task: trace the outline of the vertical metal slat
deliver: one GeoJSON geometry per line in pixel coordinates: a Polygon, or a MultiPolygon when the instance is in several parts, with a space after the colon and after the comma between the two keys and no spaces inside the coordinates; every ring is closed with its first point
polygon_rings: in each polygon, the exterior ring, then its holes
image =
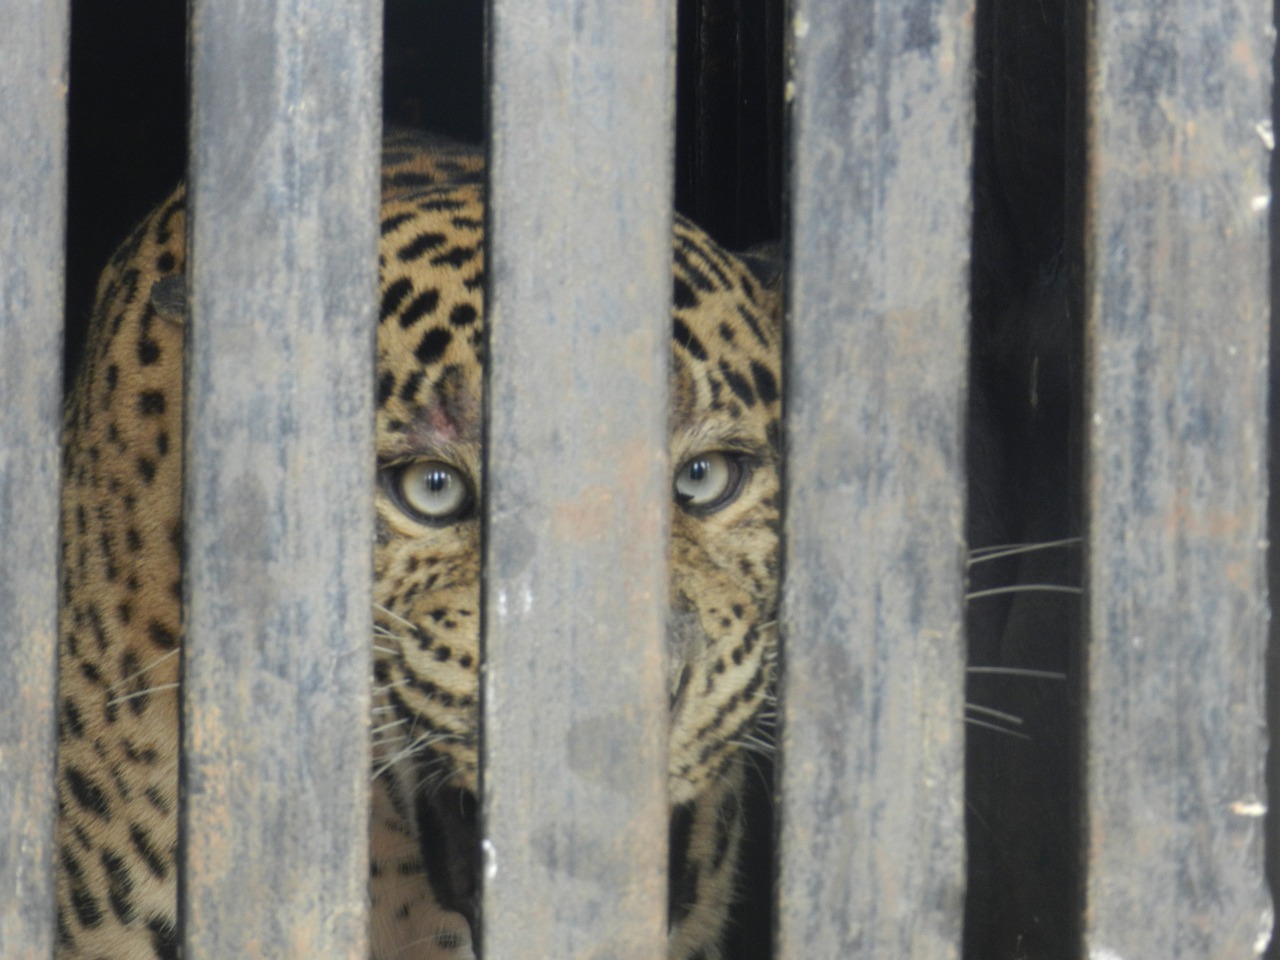
{"type": "Polygon", "coordinates": [[[494,0],[491,9],[490,388],[486,626],[484,818],[486,849],[483,949],[490,958],[657,958],[666,955],[666,710],[663,653],[666,582],[665,505],[671,496],[665,433],[671,278],[670,160],[673,5],[494,0]]]}
{"type": "Polygon", "coordinates": [[[1268,323],[1267,226],[1271,72],[1270,5],[1259,0],[1167,5],[1138,0],[1093,3],[1084,31],[1089,53],[1086,83],[1088,165],[1083,214],[1088,419],[1089,615],[1086,691],[1086,948],[1092,957],[1202,958],[1255,955],[1269,936],[1271,914],[1263,879],[1263,663],[1267,613],[1264,590],[1268,323]]]}
{"type": "Polygon", "coordinates": [[[4,30],[0,42],[0,259],[0,519],[0,956],[33,959],[51,956],[53,946],[53,844],[58,545],[60,466],[59,445],[61,400],[68,8],[66,3],[3,3],[4,30]]]}
{"type": "Polygon", "coordinates": [[[904,4],[871,0],[798,0],[792,5],[792,227],[789,290],[786,547],[782,716],[779,958],[844,957],[935,960],[959,955],[964,882],[962,729],[964,648],[962,636],[963,487],[971,118],[972,21],[969,3],[951,0],[904,4]]]}
{"type": "Polygon", "coordinates": [[[186,475],[185,808],[184,956],[196,957],[363,958],[366,954],[369,633],[372,532],[372,432],[380,5],[357,0],[236,0],[192,5],[193,90],[186,475]]]}

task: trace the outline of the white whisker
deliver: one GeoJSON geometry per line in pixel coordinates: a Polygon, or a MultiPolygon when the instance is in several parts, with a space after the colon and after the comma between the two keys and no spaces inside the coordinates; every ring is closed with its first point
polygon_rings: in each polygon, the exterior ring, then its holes
{"type": "Polygon", "coordinates": [[[1018,555],[1036,551],[1076,545],[1082,542],[1082,537],[1071,537],[1052,541],[1018,544],[997,545],[973,549],[970,553],[967,566],[1008,556],[1018,555]]]}
{"type": "Polygon", "coordinates": [[[990,730],[996,732],[1027,741],[1031,741],[1031,737],[1021,732],[970,717],[965,717],[964,722],[972,726],[990,730]]]}
{"type": "Polygon", "coordinates": [[[1064,593],[1078,595],[1083,595],[1083,588],[1075,586],[1052,584],[1020,584],[969,592],[965,597],[965,601],[1007,594],[1026,592],[1037,592],[1064,593]]]}
{"type": "Polygon", "coordinates": [[[1020,678],[1056,680],[1061,681],[1066,679],[1066,674],[1061,672],[1026,668],[993,666],[970,666],[965,669],[972,675],[982,675],[1005,676],[1020,678]]]}
{"type": "Polygon", "coordinates": [[[106,701],[108,705],[116,705],[131,700],[143,697],[156,692],[178,689],[180,686],[179,682],[159,685],[125,695],[119,696],[106,701]]]}
{"type": "Polygon", "coordinates": [[[969,703],[965,703],[966,710],[1003,720],[1014,725],[1020,726],[1024,723],[1022,718],[1012,714],[992,708],[969,703]]]}

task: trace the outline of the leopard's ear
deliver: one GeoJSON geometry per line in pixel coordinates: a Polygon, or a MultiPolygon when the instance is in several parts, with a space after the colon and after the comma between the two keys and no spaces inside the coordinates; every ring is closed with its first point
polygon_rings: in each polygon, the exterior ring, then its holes
{"type": "Polygon", "coordinates": [[[186,315],[187,301],[184,275],[178,274],[165,277],[152,284],[149,297],[151,305],[162,318],[178,325],[184,324],[186,315]]]}
{"type": "Polygon", "coordinates": [[[779,241],[767,241],[755,245],[738,254],[739,259],[745,264],[759,282],[766,288],[775,292],[780,291],[785,274],[785,258],[783,244],[779,241]]]}

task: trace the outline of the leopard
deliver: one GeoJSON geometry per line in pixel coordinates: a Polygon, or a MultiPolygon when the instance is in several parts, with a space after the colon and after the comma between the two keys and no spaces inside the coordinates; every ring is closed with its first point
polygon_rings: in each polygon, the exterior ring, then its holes
{"type": "MultiPolygon", "coordinates": [[[[383,135],[376,349],[376,469],[373,562],[369,934],[370,960],[473,960],[479,954],[476,795],[478,779],[486,317],[484,308],[486,187],[484,149],[416,131],[390,129],[383,135]]],[[[157,960],[181,955],[178,916],[181,653],[183,638],[182,465],[187,191],[181,184],[125,240],[101,273],[83,359],[64,410],[57,791],[57,956],[63,960],[157,960]]],[[[668,558],[670,884],[668,946],[669,960],[721,960],[740,868],[744,776],[774,706],[780,538],[781,295],[775,271],[757,258],[728,252],[690,220],[676,213],[672,231],[669,446],[672,468],[668,558]]]]}

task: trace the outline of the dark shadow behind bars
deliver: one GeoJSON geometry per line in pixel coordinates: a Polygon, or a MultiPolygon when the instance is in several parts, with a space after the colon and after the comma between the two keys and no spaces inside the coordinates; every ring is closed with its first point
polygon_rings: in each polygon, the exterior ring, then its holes
{"type": "MultiPolygon", "coordinates": [[[[1100,0],[1071,20],[1073,311],[1086,325],[1087,624],[1083,647],[1081,891],[1083,950],[1098,959],[1248,957],[1266,945],[1271,917],[1262,877],[1264,580],[1270,6],[1255,0],[1170,8],[1153,2],[1100,0]]],[[[186,956],[357,957],[364,953],[368,658],[351,643],[368,635],[368,553],[344,546],[369,540],[379,16],[357,0],[193,5],[192,332],[188,433],[186,956]],[[307,782],[327,785],[321,805],[280,802],[307,782]]],[[[788,515],[778,957],[957,958],[963,905],[963,448],[972,6],[956,0],[796,0],[787,19],[792,85],[788,515]]],[[[663,656],[665,521],[670,471],[664,462],[673,9],[492,0],[490,301],[494,323],[488,546],[486,956],[662,956],[666,892],[663,656]],[[547,775],[611,753],[625,730],[631,791],[611,791],[592,778],[547,775]],[[576,434],[571,476],[546,461],[548,423],[608,423],[608,431],[576,434]],[[564,503],[587,507],[594,535],[560,540],[548,519],[564,503]],[[602,376],[619,354],[635,357],[632,381],[602,376]],[[620,473],[637,447],[655,451],[638,475],[620,473]],[[581,691],[549,704],[545,689],[581,691]],[[636,627],[608,636],[604,620],[636,627]]],[[[66,25],[66,4],[8,4],[0,47],[0,545],[0,957],[46,958],[52,954],[52,826],[66,25]]]]}

